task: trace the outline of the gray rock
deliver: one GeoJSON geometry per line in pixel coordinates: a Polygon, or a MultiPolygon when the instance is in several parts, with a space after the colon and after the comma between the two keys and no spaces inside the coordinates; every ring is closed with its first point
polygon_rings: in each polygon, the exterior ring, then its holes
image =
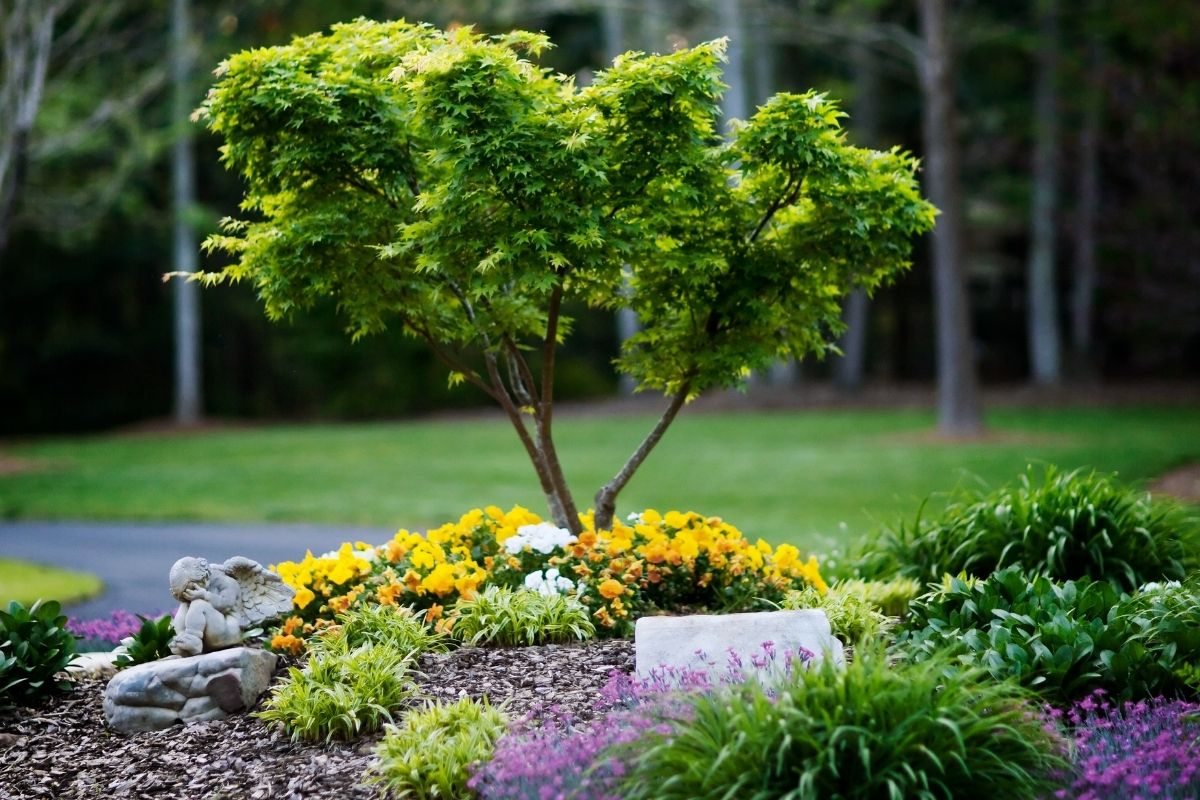
{"type": "Polygon", "coordinates": [[[276,665],[276,655],[260,649],[237,647],[184,658],[172,657],[136,666],[117,673],[107,685],[104,700],[105,719],[111,727],[122,732],[162,730],[178,722],[219,719],[251,707],[268,687],[276,665]]]}
{"type": "Polygon", "coordinates": [[[803,648],[818,658],[829,657],[839,664],[844,663],[843,644],[833,635],[825,612],[818,609],[706,615],[644,617],[637,620],[635,631],[636,673],[639,677],[649,678],[655,670],[662,669],[704,673],[718,682],[733,662],[743,663],[748,674],[756,659],[761,662],[765,656],[764,644],[770,643],[769,651],[776,654],[772,667],[782,667],[787,654],[796,654],[803,648]]]}

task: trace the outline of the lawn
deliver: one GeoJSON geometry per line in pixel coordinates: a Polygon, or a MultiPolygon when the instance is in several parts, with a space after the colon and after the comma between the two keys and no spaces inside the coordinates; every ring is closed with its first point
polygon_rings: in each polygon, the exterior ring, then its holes
{"type": "MultiPolygon", "coordinates": [[[[1200,410],[1182,408],[1088,409],[997,409],[988,414],[989,438],[979,442],[951,443],[932,437],[933,416],[921,411],[891,410],[683,413],[620,498],[620,514],[646,507],[690,509],[725,517],[751,535],[823,551],[914,513],[924,498],[965,481],[981,480],[990,485],[1011,481],[1029,462],[1118,472],[1124,480],[1140,483],[1186,461],[1200,459],[1200,410]]],[[[470,506],[520,503],[542,513],[545,505],[526,459],[506,421],[498,418],[267,427],[183,435],[96,436],[27,443],[6,448],[10,457],[43,460],[48,468],[0,477],[0,517],[17,518],[255,521],[295,521],[423,527],[454,519],[470,506]]],[[[652,417],[576,415],[555,422],[566,473],[583,507],[650,427],[652,417]]]]}
{"type": "Polygon", "coordinates": [[[4,608],[14,599],[28,606],[40,598],[58,600],[65,603],[80,600],[97,595],[103,586],[95,576],[49,566],[10,559],[0,558],[0,608],[4,608]]]}

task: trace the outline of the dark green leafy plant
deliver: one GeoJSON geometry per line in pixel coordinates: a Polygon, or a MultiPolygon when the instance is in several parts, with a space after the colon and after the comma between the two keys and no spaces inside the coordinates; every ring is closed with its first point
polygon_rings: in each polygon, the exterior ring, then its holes
{"type": "Polygon", "coordinates": [[[487,702],[465,697],[452,704],[435,703],[423,709],[410,711],[398,725],[389,725],[376,751],[377,760],[368,776],[369,780],[383,785],[389,796],[396,799],[431,800],[438,798],[466,798],[475,796],[467,785],[472,767],[491,758],[496,742],[507,730],[508,716],[487,702]]]}
{"type": "Polygon", "coordinates": [[[450,617],[453,622],[451,630],[456,638],[473,645],[519,646],[578,641],[592,638],[596,633],[590,610],[573,597],[556,594],[545,594],[531,590],[492,586],[472,598],[458,601],[450,617]]]}
{"type": "Polygon", "coordinates": [[[938,517],[901,525],[873,542],[857,566],[860,576],[883,579],[896,574],[930,582],[961,573],[982,577],[1019,562],[1028,572],[1043,574],[1056,580],[1103,579],[1128,592],[1147,582],[1182,578],[1200,565],[1200,518],[1179,504],[1119,484],[1112,477],[1079,470],[1065,473],[1048,466],[1040,475],[1030,468],[1015,485],[988,492],[960,490],[938,517]]]}
{"type": "Polygon", "coordinates": [[[67,628],[67,617],[61,614],[61,605],[56,601],[43,602],[39,600],[28,608],[16,601],[10,602],[6,611],[0,611],[0,707],[15,705],[34,705],[53,695],[69,692],[73,686],[71,681],[57,678],[75,658],[75,638],[67,628]]]}
{"type": "Polygon", "coordinates": [[[1055,701],[1068,701],[1101,687],[1117,696],[1131,698],[1170,694],[1187,689],[1177,671],[1200,660],[1200,635],[1195,633],[1197,595],[1167,599],[1160,595],[1122,595],[1108,582],[1087,580],[1056,582],[1042,576],[1027,578],[1019,567],[1009,567],[983,579],[947,578],[941,590],[914,601],[907,631],[900,638],[899,649],[916,662],[942,657],[948,651],[963,663],[986,669],[997,679],[1012,678],[1055,701]]]}
{"type": "Polygon", "coordinates": [[[1064,744],[1044,726],[1030,695],[1015,683],[994,681],[981,669],[957,669],[947,657],[930,664],[890,664],[880,647],[866,647],[843,669],[828,661],[809,670],[798,670],[783,684],[766,687],[756,680],[727,690],[692,695],[682,713],[668,714],[666,730],[655,728],[622,751],[632,764],[620,796],[637,800],[822,800],[826,798],[939,798],[976,797],[1033,798],[1048,796],[1053,771],[1064,769],[1064,744]]]}
{"type": "Polygon", "coordinates": [[[171,655],[170,644],[175,634],[172,615],[166,614],[156,620],[150,619],[139,614],[138,619],[142,620],[142,625],[132,636],[125,639],[117,649],[117,657],[114,663],[118,670],[132,666],[157,660],[171,655]]]}

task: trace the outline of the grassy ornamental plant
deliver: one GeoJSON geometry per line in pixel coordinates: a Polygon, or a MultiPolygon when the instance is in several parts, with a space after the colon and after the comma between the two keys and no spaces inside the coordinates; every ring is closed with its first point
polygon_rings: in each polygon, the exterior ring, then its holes
{"type": "Polygon", "coordinates": [[[888,633],[895,623],[894,619],[878,611],[872,603],[861,595],[850,592],[831,590],[823,594],[812,587],[789,592],[781,605],[785,609],[822,609],[829,620],[833,634],[849,644],[856,644],[863,641],[875,640],[888,633]]]}
{"type": "Polygon", "coordinates": [[[844,669],[828,661],[811,669],[793,671],[787,682],[768,684],[752,681],[720,691],[692,695],[684,713],[665,718],[666,728],[653,728],[622,748],[629,765],[619,796],[631,800],[699,800],[736,797],[740,800],[818,800],[822,798],[873,798],[1044,797],[1053,784],[1051,774],[1065,769],[1063,742],[1048,729],[1026,692],[1013,683],[993,681],[982,669],[956,670],[948,658],[931,664],[891,664],[879,647],[862,649],[844,669]]]}
{"type": "Polygon", "coordinates": [[[1060,580],[1084,578],[1108,581],[1129,592],[1146,582],[1182,578],[1200,565],[1200,517],[1177,503],[1117,483],[1115,478],[1081,470],[1063,472],[1048,466],[1041,472],[1029,469],[1016,484],[988,492],[960,491],[938,517],[902,526],[869,545],[870,552],[860,564],[860,572],[867,577],[887,577],[897,574],[927,581],[939,581],[944,574],[967,574],[984,577],[1011,564],[1019,564],[1029,571],[1060,580]]]}
{"type": "Polygon", "coordinates": [[[641,330],[624,344],[616,366],[643,389],[663,392],[669,400],[661,418],[594,497],[597,531],[612,528],[617,496],[688,400],[708,390],[739,385],[750,371],[781,359],[829,352],[841,329],[840,302],[853,288],[874,289],[908,267],[911,238],[931,228],[936,211],[918,195],[914,158],[897,150],[877,152],[848,145],[836,105],[818,93],[775,95],[723,140],[720,106],[723,40],[662,55],[624,54],[585,88],[534,63],[550,43],[543,35],[520,32],[488,37],[464,26],[448,33],[423,25],[359,20],[288,44],[238,53],[225,61],[198,115],[223,142],[223,161],[245,181],[244,220],[230,220],[206,245],[235,259],[225,270],[192,278],[252,284],[273,320],[332,298],[355,338],[393,327],[424,340],[449,367],[451,381],[471,383],[502,406],[535,470],[555,525],[579,536],[584,528],[552,435],[556,354],[572,328],[568,307],[632,308],[641,330]]]}
{"type": "Polygon", "coordinates": [[[596,635],[589,610],[575,598],[555,593],[546,593],[524,588],[516,590],[493,586],[471,598],[459,601],[449,619],[454,637],[470,645],[525,646],[585,640],[596,635]]]}
{"type": "Polygon", "coordinates": [[[508,719],[502,710],[491,706],[486,700],[480,701],[465,697],[452,704],[435,703],[407,713],[398,725],[389,725],[375,752],[377,759],[369,774],[369,780],[381,784],[389,797],[399,800],[422,800],[468,798],[475,795],[468,785],[472,769],[491,759],[496,743],[507,730],[508,719]]]}
{"type": "Polygon", "coordinates": [[[304,668],[291,667],[286,677],[275,686],[263,709],[255,714],[270,725],[279,725],[295,740],[349,740],[380,729],[384,723],[392,721],[394,713],[419,699],[419,688],[410,673],[417,656],[415,652],[402,652],[384,644],[367,643],[351,648],[344,638],[333,632],[322,636],[304,668]]]}
{"type": "Polygon", "coordinates": [[[54,695],[69,692],[74,684],[58,677],[75,658],[75,638],[67,628],[67,616],[61,615],[58,601],[43,602],[39,600],[28,608],[16,601],[10,601],[6,611],[0,611],[0,708],[13,705],[34,705],[54,695]]]}

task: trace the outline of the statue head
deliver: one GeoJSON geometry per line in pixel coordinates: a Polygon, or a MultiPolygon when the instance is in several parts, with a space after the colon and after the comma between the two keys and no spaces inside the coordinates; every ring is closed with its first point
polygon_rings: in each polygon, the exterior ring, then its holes
{"type": "Polygon", "coordinates": [[[185,557],[175,562],[170,571],[170,586],[171,594],[177,599],[182,601],[184,592],[190,584],[201,586],[206,585],[210,574],[209,562],[205,558],[185,557]]]}

